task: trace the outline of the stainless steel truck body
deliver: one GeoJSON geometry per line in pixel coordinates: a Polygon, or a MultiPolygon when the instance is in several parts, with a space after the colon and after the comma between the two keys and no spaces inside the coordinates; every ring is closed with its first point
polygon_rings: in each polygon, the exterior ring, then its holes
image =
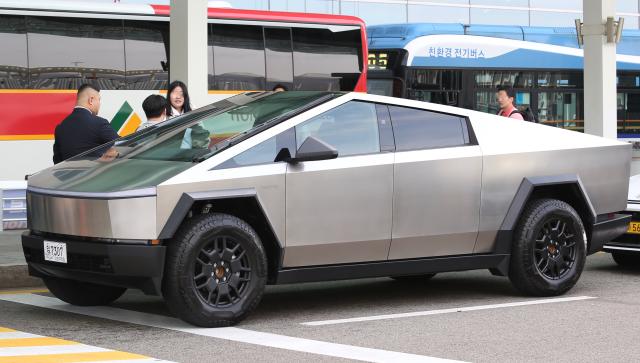
{"type": "Polygon", "coordinates": [[[558,295],[570,289],[579,278],[587,254],[600,250],[604,243],[624,232],[630,217],[616,213],[626,208],[631,150],[630,144],[560,129],[437,104],[356,93],[308,92],[255,92],[235,96],[100,147],[29,177],[28,218],[30,231],[23,236],[23,246],[31,274],[42,277],[52,292],[63,300],[80,305],[105,304],[117,299],[128,288],[137,288],[151,294],[163,294],[171,310],[187,321],[204,327],[235,324],[257,305],[267,284],[387,276],[398,279],[429,278],[438,272],[483,269],[508,277],[521,292],[534,295],[558,295]]]}

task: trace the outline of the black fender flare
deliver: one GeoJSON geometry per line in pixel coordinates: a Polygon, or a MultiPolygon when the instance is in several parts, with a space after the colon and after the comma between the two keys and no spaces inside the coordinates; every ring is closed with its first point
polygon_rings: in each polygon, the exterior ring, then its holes
{"type": "MultiPolygon", "coordinates": [[[[495,244],[494,253],[499,254],[510,254],[513,240],[513,235],[520,217],[536,188],[558,186],[569,186],[575,188],[579,198],[581,198],[586,208],[583,214],[583,222],[588,232],[591,231],[591,227],[597,221],[597,215],[579,176],[575,174],[558,175],[527,177],[523,179],[514,197],[497,234],[495,244]]],[[[503,275],[508,271],[508,265],[499,269],[499,271],[492,271],[493,273],[503,275]]]]}
{"type": "Polygon", "coordinates": [[[191,209],[194,203],[198,201],[227,199],[246,198],[255,198],[257,203],[262,208],[258,200],[256,191],[252,188],[245,188],[243,189],[238,189],[196,192],[189,192],[183,193],[178,201],[159,235],[158,239],[169,239],[173,237],[191,209]]]}
{"type": "MultiPolygon", "coordinates": [[[[183,193],[174,208],[163,228],[160,234],[159,239],[167,240],[173,238],[178,229],[192,209],[195,203],[204,201],[237,202],[251,202],[251,211],[256,209],[261,215],[256,217],[254,228],[261,236],[265,237],[262,242],[265,247],[269,261],[269,276],[270,281],[274,279],[277,272],[281,267],[284,254],[284,248],[282,243],[279,239],[262,205],[254,188],[244,188],[240,189],[227,189],[211,191],[188,192],[183,193]]],[[[251,220],[246,221],[251,224],[251,220]]]]}

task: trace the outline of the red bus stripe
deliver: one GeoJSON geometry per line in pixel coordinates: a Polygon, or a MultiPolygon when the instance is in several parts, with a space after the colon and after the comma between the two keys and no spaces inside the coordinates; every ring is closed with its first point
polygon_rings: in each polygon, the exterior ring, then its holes
{"type": "MultiPolygon", "coordinates": [[[[307,23],[335,24],[344,25],[356,25],[364,27],[364,21],[358,17],[341,15],[306,13],[285,12],[254,10],[219,8],[208,8],[208,18],[232,19],[245,20],[268,21],[296,22],[307,23]]],[[[151,5],[154,10],[156,15],[169,16],[170,12],[170,5],[151,5]]]]}
{"type": "Polygon", "coordinates": [[[5,141],[9,135],[49,135],[53,134],[56,126],[71,112],[74,105],[76,96],[75,93],[59,92],[60,93],[42,92],[23,92],[17,91],[14,93],[2,92],[0,95],[0,109],[3,110],[0,120],[0,136],[4,136],[5,141]]]}

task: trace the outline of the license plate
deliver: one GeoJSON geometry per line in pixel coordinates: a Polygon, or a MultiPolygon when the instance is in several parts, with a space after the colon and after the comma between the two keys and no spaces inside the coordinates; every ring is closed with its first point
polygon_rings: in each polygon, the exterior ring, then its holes
{"type": "Polygon", "coordinates": [[[640,222],[630,222],[629,226],[628,227],[627,233],[636,234],[640,234],[640,222]]]}
{"type": "Polygon", "coordinates": [[[67,254],[66,243],[48,241],[44,241],[44,260],[49,261],[61,263],[67,263],[67,254]]]}

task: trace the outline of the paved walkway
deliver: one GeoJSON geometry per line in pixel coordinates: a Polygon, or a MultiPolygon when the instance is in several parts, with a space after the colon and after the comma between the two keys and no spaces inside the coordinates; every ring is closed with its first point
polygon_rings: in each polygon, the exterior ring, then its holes
{"type": "Polygon", "coordinates": [[[29,276],[21,245],[21,235],[24,230],[8,230],[6,231],[0,231],[0,288],[13,288],[37,286],[42,286],[42,280],[35,278],[29,276]]]}
{"type": "Polygon", "coordinates": [[[21,245],[21,241],[20,237],[24,230],[9,230],[0,232],[0,266],[15,265],[24,265],[25,261],[21,245]]]}

